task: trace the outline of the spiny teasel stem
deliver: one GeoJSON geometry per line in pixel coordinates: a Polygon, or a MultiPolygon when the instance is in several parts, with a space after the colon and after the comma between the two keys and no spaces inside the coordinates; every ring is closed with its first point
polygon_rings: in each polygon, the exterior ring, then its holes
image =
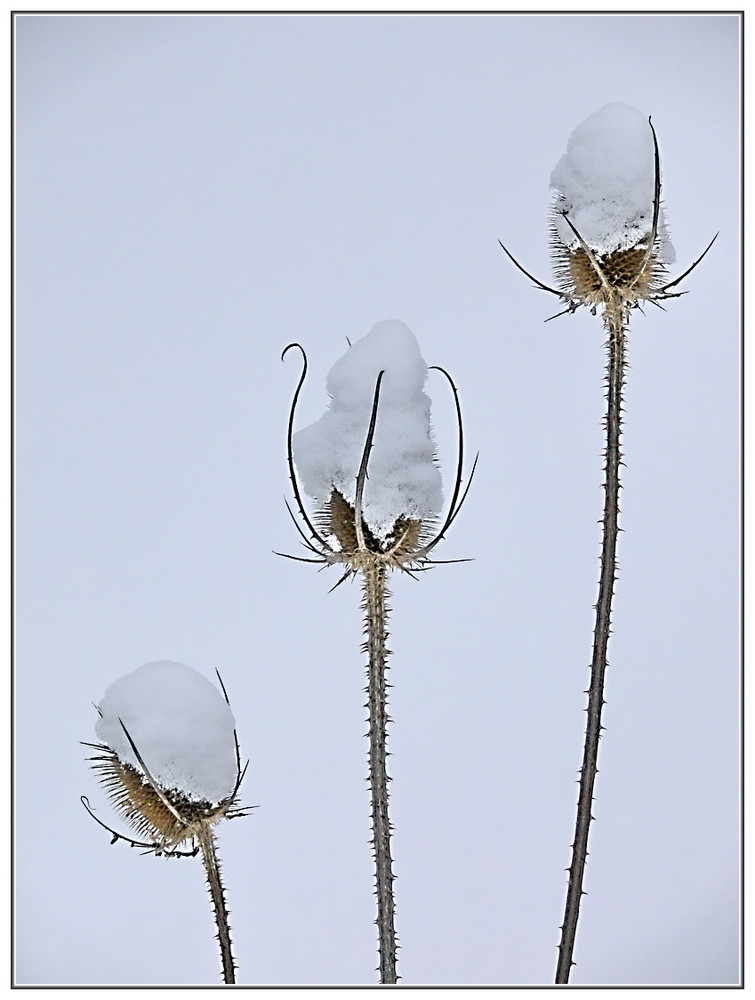
{"type": "Polygon", "coordinates": [[[366,635],[365,650],[368,654],[366,694],[369,717],[369,776],[378,914],[377,921],[379,937],[380,973],[380,984],[393,984],[397,983],[396,964],[396,939],[394,923],[394,910],[393,877],[390,838],[389,802],[386,746],[388,717],[386,709],[387,627],[387,610],[386,565],[381,559],[368,559],[362,567],[363,589],[364,628],[366,635]]]}
{"type": "Polygon", "coordinates": [[[596,774],[607,657],[607,649],[611,620],[611,608],[616,572],[616,548],[618,535],[620,446],[622,401],[625,373],[627,312],[619,296],[612,295],[605,309],[605,323],[608,336],[606,381],[607,385],[605,493],[600,579],[596,612],[590,686],[588,692],[587,721],[575,830],[564,917],[555,982],[560,985],[568,983],[572,960],[581,899],[590,824],[593,817],[591,811],[596,774]]]}
{"type": "Polygon", "coordinates": [[[210,825],[203,822],[196,836],[199,845],[204,866],[207,884],[213,907],[217,930],[217,937],[220,949],[223,978],[224,984],[235,984],[235,965],[232,953],[229,921],[217,852],[215,838],[210,825]]]}

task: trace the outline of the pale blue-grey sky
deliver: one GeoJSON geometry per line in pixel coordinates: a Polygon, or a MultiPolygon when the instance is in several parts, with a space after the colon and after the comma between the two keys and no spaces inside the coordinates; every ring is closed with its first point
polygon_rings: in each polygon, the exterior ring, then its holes
{"type": "MultiPolygon", "coordinates": [[[[219,828],[241,984],[367,984],[376,982],[359,591],[276,555],[299,544],[286,510],[285,426],[299,366],[280,351],[296,339],[311,361],[297,426],[312,422],[325,406],[324,375],[347,346],[384,318],[410,326],[428,363],[445,366],[459,385],[470,452],[481,451],[474,487],[437,557],[475,560],[392,582],[391,766],[400,974],[405,985],[552,983],[574,819],[597,580],[602,477],[603,337],[599,321],[585,311],[544,324],[558,304],[512,268],[497,239],[548,282],[548,179],[574,127],[608,102],[622,101],[652,116],[662,149],[664,205],[681,273],[718,230],[721,235],[680,298],[632,317],[620,561],[593,829],[572,984],[727,984],[738,981],[739,595],[739,19],[732,15],[19,16],[16,25],[16,571],[16,979],[21,984],[217,984],[220,970],[199,863],[139,856],[91,822],[78,801],[86,793],[105,822],[116,822],[77,741],[94,739],[95,703],[114,679],[150,660],[173,659],[225,680],[250,766],[244,792],[254,814],[219,828]]],[[[446,383],[436,374],[428,385],[446,495],[455,461],[454,414],[446,383]]]]}

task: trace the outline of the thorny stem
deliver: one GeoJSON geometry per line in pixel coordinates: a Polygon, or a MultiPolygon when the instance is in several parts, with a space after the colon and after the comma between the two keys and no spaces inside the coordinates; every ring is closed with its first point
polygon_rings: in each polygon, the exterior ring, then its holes
{"type": "Polygon", "coordinates": [[[214,835],[209,824],[202,823],[197,836],[205,871],[207,884],[213,907],[217,930],[217,937],[220,948],[224,984],[235,984],[235,965],[232,953],[229,921],[214,835]]]}
{"type": "Polygon", "coordinates": [[[618,535],[620,446],[622,397],[625,375],[626,347],[625,311],[619,296],[612,296],[613,301],[607,303],[605,318],[607,333],[607,386],[605,494],[600,578],[596,613],[590,685],[588,692],[587,721],[575,830],[564,917],[555,982],[560,985],[568,983],[571,966],[581,899],[590,824],[593,817],[591,811],[596,774],[607,657],[607,650],[611,619],[611,609],[616,571],[616,548],[618,535]]]}
{"type": "Polygon", "coordinates": [[[393,873],[390,842],[391,826],[389,818],[386,731],[389,719],[386,709],[387,614],[386,566],[382,561],[376,559],[367,561],[362,568],[363,582],[363,606],[365,617],[364,627],[366,635],[365,650],[368,654],[366,694],[369,717],[369,781],[371,792],[371,803],[376,890],[378,906],[378,924],[381,985],[397,983],[396,964],[396,939],[394,921],[393,873]]]}

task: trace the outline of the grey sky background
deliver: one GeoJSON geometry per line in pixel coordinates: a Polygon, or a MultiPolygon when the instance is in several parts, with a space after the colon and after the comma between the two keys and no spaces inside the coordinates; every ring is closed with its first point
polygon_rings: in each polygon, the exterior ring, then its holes
{"type": "MultiPolygon", "coordinates": [[[[160,860],[116,844],[86,816],[78,797],[87,793],[102,819],[120,827],[85,760],[98,702],[110,681],[150,660],[175,659],[226,682],[249,767],[244,798],[259,809],[218,829],[241,984],[370,984],[377,980],[358,587],[328,591],[337,577],[272,555],[299,549],[286,509],[285,425],[299,365],[280,351],[296,339],[311,361],[296,426],[310,424],[326,407],[325,374],[346,347],[381,319],[402,319],[415,333],[426,361],[449,369],[461,393],[469,452],[481,451],[473,490],[437,557],[475,560],[392,582],[391,762],[400,975],[404,984],[550,984],[554,974],[577,792],[598,569],[602,496],[603,332],[587,311],[543,324],[559,305],[510,266],[496,242],[500,237],[528,269],[548,282],[548,180],[573,128],[608,102],[622,101],[652,115],[662,151],[664,201],[680,274],[719,230],[718,243],[686,283],[689,295],[632,317],[620,560],[597,792],[573,984],[727,984],[738,981],[739,599],[739,23],[735,16],[43,16],[16,19],[16,462],[16,978],[22,984],[218,984],[219,964],[199,860],[160,860]]],[[[455,463],[454,408],[442,376],[428,382],[446,497],[455,463]]]]}

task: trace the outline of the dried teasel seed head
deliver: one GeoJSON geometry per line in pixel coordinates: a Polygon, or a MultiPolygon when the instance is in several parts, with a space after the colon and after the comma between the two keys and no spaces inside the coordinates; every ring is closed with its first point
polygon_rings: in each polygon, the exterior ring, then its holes
{"type": "Polygon", "coordinates": [[[101,752],[91,761],[113,805],[138,835],[169,849],[193,839],[227,815],[234,808],[241,779],[240,763],[233,716],[225,698],[205,677],[183,664],[163,661],[143,666],[110,685],[98,707],[96,731],[101,743],[94,745],[101,752]]]}
{"type": "Polygon", "coordinates": [[[219,803],[193,799],[178,790],[153,786],[145,775],[130,765],[120,760],[116,754],[103,745],[101,756],[93,759],[93,767],[99,774],[100,780],[107,793],[112,805],[138,836],[152,840],[167,848],[176,847],[196,837],[201,826],[213,825],[223,818],[234,803],[233,797],[219,803]]]}
{"type": "Polygon", "coordinates": [[[616,250],[607,254],[595,254],[591,256],[581,247],[569,249],[553,234],[551,244],[553,266],[559,287],[568,298],[577,300],[591,307],[604,304],[610,291],[614,292],[624,301],[632,303],[649,299],[662,287],[666,272],[665,265],[659,261],[657,253],[653,250],[648,251],[647,242],[625,250],[616,250]]]}
{"type": "MultiPolygon", "coordinates": [[[[376,536],[363,518],[362,529],[364,541],[368,551],[377,554],[390,553],[392,559],[399,561],[410,561],[429,539],[435,521],[416,519],[399,516],[383,537],[376,536]]],[[[332,488],[329,500],[317,517],[318,525],[323,532],[335,538],[345,561],[359,550],[356,526],[356,513],[354,508],[343,496],[338,489],[332,488]]]]}
{"type": "Polygon", "coordinates": [[[552,173],[551,184],[557,191],[551,219],[551,251],[557,283],[566,298],[593,307],[618,300],[630,306],[651,298],[663,288],[667,265],[676,257],[668,237],[660,195],[660,166],[655,134],[647,116],[623,104],[610,104],[581,123],[569,138],[567,150],[552,173]]]}

